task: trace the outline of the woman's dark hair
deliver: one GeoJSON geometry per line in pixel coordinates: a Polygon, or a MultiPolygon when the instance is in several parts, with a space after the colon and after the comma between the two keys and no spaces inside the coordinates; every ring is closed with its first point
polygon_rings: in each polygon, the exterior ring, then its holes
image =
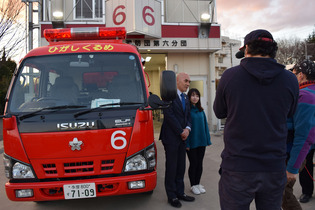
{"type": "Polygon", "coordinates": [[[315,81],[315,65],[313,61],[309,60],[305,59],[307,60],[304,60],[298,64],[297,64],[293,67],[292,71],[294,70],[296,71],[296,75],[301,72],[305,75],[307,80],[310,81],[315,81]]]}
{"type": "Polygon", "coordinates": [[[300,71],[296,68],[294,68],[296,71],[295,75],[296,73],[296,75],[301,72],[305,75],[307,80],[310,81],[315,81],[315,75],[309,74],[303,73],[305,72],[300,71]]]}
{"type": "Polygon", "coordinates": [[[274,41],[270,42],[259,40],[255,40],[250,42],[246,45],[248,45],[247,52],[249,54],[254,55],[271,56],[269,57],[274,58],[276,57],[276,53],[278,49],[277,43],[274,41]]]}
{"type": "MultiPolygon", "coordinates": [[[[190,89],[188,93],[188,98],[190,102],[190,99],[193,93],[194,93],[199,96],[199,100],[196,104],[196,106],[200,112],[204,110],[203,109],[201,105],[200,98],[201,98],[199,90],[195,88],[191,88],[193,89],[190,89]]],[[[190,103],[192,106],[191,102],[190,103]]]]}

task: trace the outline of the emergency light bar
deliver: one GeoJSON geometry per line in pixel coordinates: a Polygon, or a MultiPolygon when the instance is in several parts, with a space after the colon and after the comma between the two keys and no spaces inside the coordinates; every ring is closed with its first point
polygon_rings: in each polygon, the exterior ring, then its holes
{"type": "Polygon", "coordinates": [[[44,36],[48,42],[67,41],[88,40],[99,40],[103,39],[104,40],[126,39],[126,31],[124,27],[107,27],[109,28],[103,27],[88,27],[84,28],[74,28],[52,29],[45,29],[44,32],[44,36]]]}

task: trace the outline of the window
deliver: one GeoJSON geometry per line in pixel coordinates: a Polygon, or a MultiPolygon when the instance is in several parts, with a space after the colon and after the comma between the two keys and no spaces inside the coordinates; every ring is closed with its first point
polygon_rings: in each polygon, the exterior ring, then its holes
{"type": "Polygon", "coordinates": [[[214,5],[211,0],[164,0],[165,22],[170,23],[197,23],[201,22],[200,18],[201,14],[205,13],[212,14],[211,10],[215,9],[214,8],[214,5]]]}
{"type": "MultiPolygon", "coordinates": [[[[69,54],[38,56],[27,58],[21,65],[10,96],[10,101],[8,107],[10,113],[30,112],[49,107],[62,106],[77,106],[82,109],[99,107],[103,104],[116,103],[124,103],[121,107],[131,107],[136,108],[144,104],[146,97],[144,82],[140,61],[136,55],[131,53],[93,53],[69,54]]],[[[115,109],[119,109],[120,105],[114,105],[115,109]]]]}
{"type": "Polygon", "coordinates": [[[219,56],[221,57],[218,57],[218,63],[223,63],[223,56],[219,56]]]}
{"type": "Polygon", "coordinates": [[[75,19],[98,19],[102,18],[103,14],[103,1],[101,0],[75,0],[75,19]]]}
{"type": "Polygon", "coordinates": [[[14,88],[14,93],[15,93],[12,98],[11,106],[13,110],[17,110],[25,101],[30,101],[34,98],[37,98],[39,94],[39,85],[41,82],[40,80],[42,72],[37,68],[36,67],[24,66],[15,83],[14,88]]]}

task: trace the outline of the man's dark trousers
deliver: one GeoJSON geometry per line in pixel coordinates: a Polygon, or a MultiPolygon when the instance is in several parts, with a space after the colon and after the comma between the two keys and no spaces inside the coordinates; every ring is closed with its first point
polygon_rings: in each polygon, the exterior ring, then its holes
{"type": "Polygon", "coordinates": [[[304,194],[312,196],[314,189],[314,182],[311,177],[310,175],[314,176],[313,175],[314,168],[313,163],[313,158],[315,150],[315,149],[311,149],[306,157],[306,164],[305,166],[306,168],[303,168],[299,175],[299,178],[300,184],[302,188],[302,194],[304,194]],[[307,168],[307,170],[305,169],[307,168]]]}
{"type": "Polygon", "coordinates": [[[281,202],[284,190],[286,183],[286,171],[278,172],[238,172],[230,171],[222,169],[221,177],[219,183],[219,188],[220,202],[221,210],[249,210],[251,202],[255,199],[256,209],[259,210],[277,210],[281,209],[281,202]]]}
{"type": "Polygon", "coordinates": [[[177,145],[164,144],[165,156],[166,156],[165,175],[165,187],[167,195],[168,198],[171,199],[175,198],[184,194],[184,179],[186,160],[186,148],[184,141],[177,145]]]}

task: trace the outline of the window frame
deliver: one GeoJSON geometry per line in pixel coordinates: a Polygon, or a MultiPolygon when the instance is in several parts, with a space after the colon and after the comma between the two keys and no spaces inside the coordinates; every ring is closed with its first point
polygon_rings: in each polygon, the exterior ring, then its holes
{"type": "MultiPolygon", "coordinates": [[[[102,20],[103,18],[105,5],[103,0],[74,0],[73,1],[74,8],[73,17],[74,15],[73,19],[76,20],[102,20]],[[85,2],[83,1],[91,1],[92,5],[92,9],[91,14],[92,12],[92,16],[91,18],[81,17],[77,17],[77,1],[79,2],[78,4],[81,4],[85,2]],[[98,5],[102,8],[97,9],[99,10],[101,14],[100,15],[99,13],[100,17],[96,17],[96,5],[98,5]]],[[[80,15],[84,14],[83,9],[85,7],[81,7],[80,15]]]]}

